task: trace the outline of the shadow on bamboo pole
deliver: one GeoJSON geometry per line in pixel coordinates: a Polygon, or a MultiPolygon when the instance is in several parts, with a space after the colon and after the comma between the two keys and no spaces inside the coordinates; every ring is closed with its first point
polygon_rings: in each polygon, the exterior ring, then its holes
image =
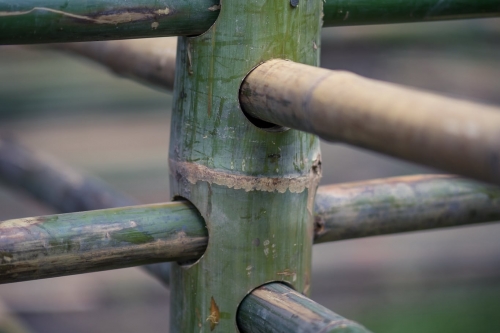
{"type": "Polygon", "coordinates": [[[328,141],[339,141],[436,168],[499,185],[500,181],[500,109],[484,105],[443,97],[430,93],[408,89],[397,85],[364,78],[348,72],[333,71],[282,60],[271,60],[261,65],[250,73],[241,87],[240,98],[243,109],[252,117],[272,123],[316,134],[328,141]]]}
{"type": "Polygon", "coordinates": [[[367,329],[355,322],[344,318],[297,292],[291,288],[281,283],[272,283],[260,287],[256,289],[243,300],[239,307],[237,315],[237,321],[239,330],[243,333],[264,333],[287,332],[314,333],[370,333],[367,329]]]}

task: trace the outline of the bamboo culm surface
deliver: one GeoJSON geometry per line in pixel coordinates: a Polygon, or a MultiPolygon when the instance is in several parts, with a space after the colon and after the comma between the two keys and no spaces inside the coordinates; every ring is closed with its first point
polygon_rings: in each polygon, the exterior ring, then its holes
{"type": "Polygon", "coordinates": [[[241,87],[240,100],[244,111],[252,117],[271,123],[315,134],[328,141],[342,142],[465,176],[500,185],[500,109],[493,107],[444,97],[430,93],[408,89],[397,85],[364,78],[348,72],[328,70],[282,60],[271,60],[261,65],[250,73],[241,87]]]}
{"type": "MultiPolygon", "coordinates": [[[[23,1],[7,0],[0,3],[0,44],[18,44],[84,41],[192,35],[199,35],[208,29],[216,20],[219,14],[220,4],[219,0],[193,0],[187,1],[173,0],[153,1],[143,0],[134,2],[134,6],[125,6],[119,0],[96,0],[81,2],[74,0],[48,0],[42,4],[32,1],[23,1]]],[[[324,0],[324,27],[372,24],[398,23],[488,17],[500,16],[500,3],[495,0],[455,0],[443,2],[436,0],[402,1],[396,0],[324,0]]]]}

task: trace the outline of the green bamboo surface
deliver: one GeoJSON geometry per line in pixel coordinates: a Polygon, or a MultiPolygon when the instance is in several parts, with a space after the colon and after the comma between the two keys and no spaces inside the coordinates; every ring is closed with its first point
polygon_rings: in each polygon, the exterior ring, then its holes
{"type": "MultiPolygon", "coordinates": [[[[164,0],[157,2],[146,0],[135,1],[131,6],[119,0],[93,0],[82,3],[74,0],[49,0],[42,5],[31,0],[16,1],[12,0],[3,0],[0,4],[0,44],[18,44],[85,41],[174,36],[197,35],[206,31],[217,19],[221,3],[217,0],[164,0]]],[[[324,27],[413,22],[489,17],[500,16],[500,4],[495,0],[452,0],[448,1],[428,0],[411,1],[397,0],[357,0],[353,1],[341,0],[324,0],[324,27]]]]}
{"type": "Polygon", "coordinates": [[[148,37],[191,35],[199,34],[207,30],[217,18],[220,8],[218,0],[163,0],[159,1],[137,0],[130,3],[119,0],[91,0],[87,1],[67,0],[49,0],[44,2],[25,0],[20,1],[12,0],[2,0],[0,4],[0,44],[19,44],[98,40],[122,39],[148,37]]]}
{"type": "Polygon", "coordinates": [[[269,333],[284,332],[307,333],[371,333],[367,329],[355,322],[348,320],[295,291],[291,288],[284,284],[278,283],[273,283],[262,286],[255,290],[244,299],[239,308],[237,319],[238,327],[242,333],[269,333]]]}
{"type": "Polygon", "coordinates": [[[191,201],[205,219],[210,236],[208,247],[202,258],[190,267],[172,264],[171,287],[171,332],[236,332],[236,313],[238,305],[248,292],[265,283],[273,281],[286,281],[303,294],[309,294],[313,230],[313,201],[320,175],[320,162],[319,141],[316,137],[299,131],[289,131],[281,133],[264,131],[247,120],[239,106],[239,87],[245,76],[262,61],[273,58],[285,58],[311,65],[319,65],[321,14],[322,3],[318,1],[304,1],[297,7],[292,7],[288,1],[246,0],[234,0],[223,4],[217,22],[203,35],[192,38],[180,38],[178,44],[169,158],[171,194],[191,201]]]}
{"type": "Polygon", "coordinates": [[[324,0],[324,27],[395,23],[418,22],[441,20],[464,19],[486,17],[494,17],[500,15],[500,3],[496,0],[449,0],[445,1],[437,0],[418,0],[414,1],[398,0],[324,0]]]}
{"type": "Polygon", "coordinates": [[[315,244],[332,241],[405,232],[464,225],[500,220],[500,188],[451,175],[417,175],[415,176],[395,177],[368,181],[338,184],[319,187],[315,202],[315,244]]]}
{"type": "MultiPolygon", "coordinates": [[[[197,260],[205,251],[209,240],[204,223],[194,207],[185,202],[170,203],[83,212],[5,221],[0,223],[0,252],[3,256],[0,260],[0,282],[6,283],[120,268],[158,261],[182,261],[197,260]],[[106,253],[124,254],[124,261],[114,257],[112,263],[106,253]],[[42,269],[38,269],[35,259],[38,255],[42,269]],[[120,240],[113,236],[117,229],[120,236],[120,240]],[[160,252],[154,245],[163,244],[160,252]]],[[[315,199],[315,227],[314,244],[348,239],[496,221],[500,219],[500,189],[457,177],[442,175],[422,175],[418,176],[397,177],[361,182],[340,184],[320,187],[315,199]]],[[[169,267],[162,265],[148,265],[148,271],[165,283],[169,283],[169,267]]],[[[5,175],[0,167],[0,178],[5,175]]]]}
{"type": "Polygon", "coordinates": [[[199,258],[205,249],[207,242],[207,232],[202,220],[195,217],[196,212],[185,203],[171,203],[120,208],[11,220],[0,223],[0,283],[13,282],[83,273],[149,264],[157,262],[199,258]]]}

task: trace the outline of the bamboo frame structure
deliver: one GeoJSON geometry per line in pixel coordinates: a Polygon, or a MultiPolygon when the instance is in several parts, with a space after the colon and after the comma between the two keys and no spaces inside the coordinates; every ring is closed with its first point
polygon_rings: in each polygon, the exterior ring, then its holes
{"type": "Polygon", "coordinates": [[[95,210],[91,209],[128,205],[133,200],[114,192],[95,179],[87,178],[30,153],[5,140],[0,140],[0,172],[10,184],[19,185],[62,212],[90,211],[0,222],[0,283],[91,272],[168,261],[174,262],[149,269],[167,284],[172,276],[171,332],[348,332],[369,333],[364,327],[343,318],[305,297],[310,291],[311,246],[316,243],[400,232],[495,221],[500,218],[500,189],[450,175],[411,176],[323,187],[316,193],[322,169],[317,135],[332,141],[340,141],[500,185],[499,152],[500,119],[495,108],[467,103],[357,77],[352,74],[318,69],[322,16],[327,26],[406,22],[463,18],[500,16],[500,3],[490,0],[437,1],[431,0],[403,4],[395,0],[355,0],[297,1],[236,0],[222,4],[215,0],[150,2],[141,0],[129,6],[118,0],[67,1],[51,0],[43,5],[7,0],[0,4],[0,44],[64,42],[182,35],[174,58],[170,40],[54,45],[58,49],[70,51],[97,60],[120,75],[174,90],[175,99],[169,157],[172,203],[95,210]]]}

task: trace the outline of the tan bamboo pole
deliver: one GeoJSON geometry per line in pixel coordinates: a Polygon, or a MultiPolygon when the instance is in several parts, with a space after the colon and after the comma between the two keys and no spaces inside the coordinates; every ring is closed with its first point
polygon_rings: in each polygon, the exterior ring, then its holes
{"type": "Polygon", "coordinates": [[[68,43],[51,45],[51,47],[64,51],[83,56],[96,62],[110,69],[117,75],[133,79],[142,83],[168,90],[172,90],[175,76],[175,62],[177,37],[167,37],[165,38],[157,38],[114,41],[88,42],[84,43],[68,43]]]}
{"type": "Polygon", "coordinates": [[[252,291],[243,301],[239,307],[237,318],[238,327],[241,333],[265,333],[286,332],[309,333],[371,333],[367,329],[355,322],[344,318],[301,294],[284,284],[278,283],[272,283],[260,287],[252,291]]]}
{"type": "Polygon", "coordinates": [[[251,116],[272,123],[316,134],[325,140],[343,142],[389,155],[491,183],[500,184],[500,109],[489,106],[443,97],[430,93],[412,90],[396,85],[363,78],[351,73],[327,70],[283,60],[271,60],[261,65],[251,72],[241,87],[240,100],[244,110],[251,116]]]}

